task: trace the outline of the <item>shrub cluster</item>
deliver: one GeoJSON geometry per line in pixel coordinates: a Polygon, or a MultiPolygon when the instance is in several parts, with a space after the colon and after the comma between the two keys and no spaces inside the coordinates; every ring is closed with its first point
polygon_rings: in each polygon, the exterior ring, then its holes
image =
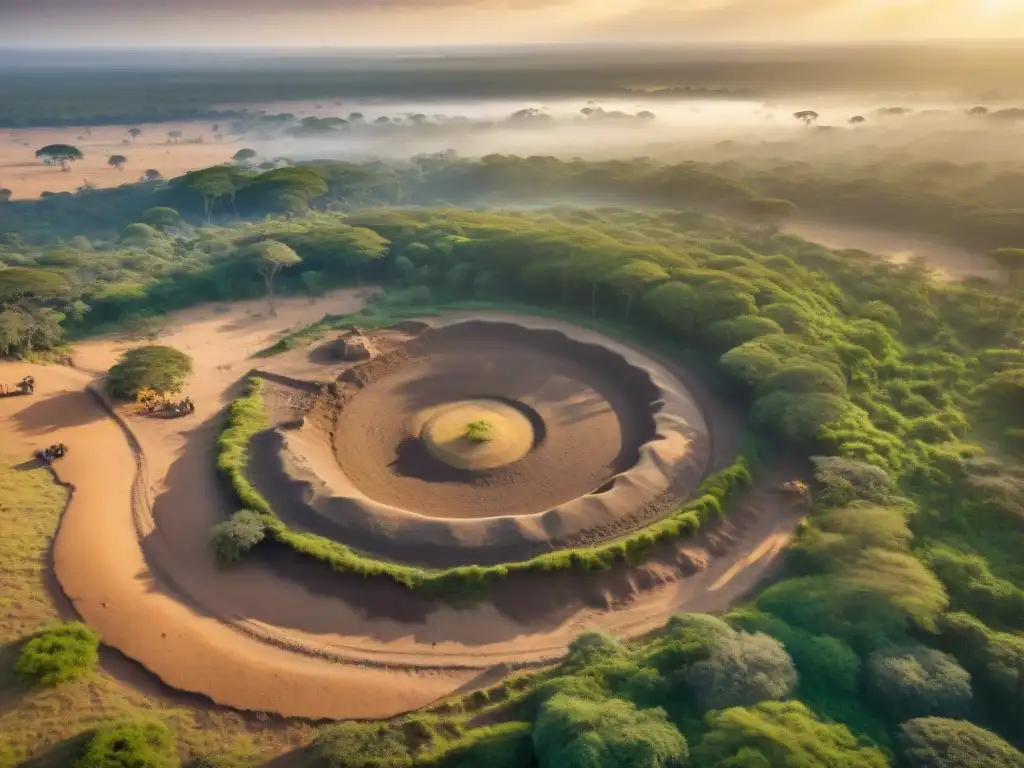
{"type": "Polygon", "coordinates": [[[88,676],[98,664],[99,635],[83,623],[75,621],[58,624],[42,629],[24,644],[15,663],[15,671],[25,677],[45,685],[56,685],[88,676]]]}

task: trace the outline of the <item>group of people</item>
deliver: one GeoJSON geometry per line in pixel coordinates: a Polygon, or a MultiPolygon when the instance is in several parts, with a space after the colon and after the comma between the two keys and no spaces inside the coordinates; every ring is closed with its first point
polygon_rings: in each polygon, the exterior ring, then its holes
{"type": "Polygon", "coordinates": [[[47,463],[51,463],[56,459],[64,457],[68,451],[68,447],[62,443],[54,444],[38,452],[38,455],[41,460],[47,463]]]}
{"type": "Polygon", "coordinates": [[[168,412],[177,415],[188,415],[195,412],[195,407],[194,403],[190,397],[187,397],[177,402],[155,399],[151,400],[146,403],[146,408],[148,413],[159,412],[168,412]]]}
{"type": "Polygon", "coordinates": [[[172,403],[170,404],[175,413],[186,415],[191,414],[195,412],[195,407],[194,403],[190,397],[187,396],[177,403],[172,403]]]}
{"type": "Polygon", "coordinates": [[[23,395],[30,395],[34,393],[35,381],[34,377],[30,376],[26,376],[16,384],[14,388],[9,388],[4,385],[0,385],[0,396],[23,395]]]}

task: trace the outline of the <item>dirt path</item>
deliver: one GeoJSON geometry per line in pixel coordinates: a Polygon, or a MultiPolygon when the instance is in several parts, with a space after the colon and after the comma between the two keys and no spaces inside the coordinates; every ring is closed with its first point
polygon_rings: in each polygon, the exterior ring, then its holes
{"type": "MultiPolygon", "coordinates": [[[[128,436],[87,389],[92,373],[105,370],[129,343],[101,338],[81,345],[75,353],[80,370],[0,363],[0,379],[14,381],[31,371],[40,384],[36,397],[0,399],[0,434],[27,457],[35,447],[63,440],[72,450],[56,469],[76,490],[55,542],[55,567],[58,580],[82,617],[114,646],[176,688],[207,695],[216,702],[238,708],[314,718],[385,717],[413,709],[485,677],[495,665],[529,664],[555,658],[581,629],[595,626],[630,636],[655,628],[676,611],[722,611],[764,577],[793,529],[797,514],[771,498],[750,498],[756,510],[726,535],[680,547],[679,562],[711,564],[684,579],[678,567],[654,563],[635,577],[647,587],[601,609],[571,602],[533,615],[516,615],[496,599],[468,610],[428,604],[393,585],[330,574],[320,581],[285,579],[273,558],[254,558],[231,571],[218,568],[206,543],[212,526],[229,511],[213,471],[213,444],[223,406],[235,395],[238,378],[253,365],[248,355],[270,343],[277,332],[316,320],[326,312],[353,311],[362,300],[351,292],[339,292],[313,303],[303,300],[281,302],[278,317],[268,317],[261,302],[202,307],[173,315],[159,340],[192,354],[196,368],[187,390],[198,406],[194,417],[172,421],[130,416],[128,436]],[[132,485],[140,459],[143,480],[137,514],[133,520],[132,485]],[[126,437],[138,439],[135,453],[126,437]]],[[[279,372],[310,371],[309,356],[297,351],[260,364],[279,372]]]]}
{"type": "Polygon", "coordinates": [[[1005,272],[985,254],[971,251],[922,235],[855,225],[847,225],[808,219],[798,219],[785,224],[786,232],[833,249],[855,249],[880,255],[896,263],[905,263],[915,258],[920,258],[930,267],[936,270],[939,280],[956,281],[972,276],[982,277],[1000,283],[1006,280],[1005,272]]]}

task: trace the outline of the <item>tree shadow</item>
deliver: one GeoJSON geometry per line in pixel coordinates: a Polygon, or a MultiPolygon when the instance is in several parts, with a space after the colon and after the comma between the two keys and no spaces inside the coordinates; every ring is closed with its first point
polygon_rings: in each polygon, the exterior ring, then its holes
{"type": "Polygon", "coordinates": [[[41,753],[20,764],[19,768],[66,768],[73,765],[80,756],[95,733],[95,730],[87,730],[49,746],[41,753]]]}
{"type": "Polygon", "coordinates": [[[86,393],[78,391],[70,391],[40,400],[14,414],[14,418],[20,430],[28,434],[36,435],[50,433],[56,430],[82,426],[99,420],[105,416],[89,399],[86,393]]]}
{"type": "Polygon", "coordinates": [[[272,759],[268,762],[262,764],[262,768],[310,768],[318,764],[317,759],[311,746],[301,747],[278,756],[272,759]]]}

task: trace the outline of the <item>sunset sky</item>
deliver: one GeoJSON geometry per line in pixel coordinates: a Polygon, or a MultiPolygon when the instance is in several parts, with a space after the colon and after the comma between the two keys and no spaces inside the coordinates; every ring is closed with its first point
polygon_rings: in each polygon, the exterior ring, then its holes
{"type": "Polygon", "coordinates": [[[901,40],[1024,37],[1024,0],[0,0],[0,44],[43,44],[52,46],[213,44],[240,45],[404,45],[608,41],[730,41],[901,40]]]}

